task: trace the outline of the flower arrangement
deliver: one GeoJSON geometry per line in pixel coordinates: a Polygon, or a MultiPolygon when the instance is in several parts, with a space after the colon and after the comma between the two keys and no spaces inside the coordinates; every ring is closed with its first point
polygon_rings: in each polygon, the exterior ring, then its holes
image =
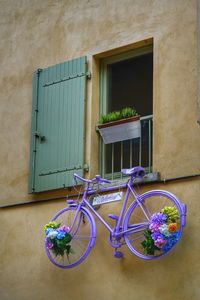
{"type": "Polygon", "coordinates": [[[50,222],[44,226],[44,229],[47,241],[47,248],[51,250],[57,257],[58,255],[63,256],[66,252],[67,256],[71,253],[73,253],[73,251],[71,247],[70,242],[72,239],[72,237],[70,233],[69,234],[70,228],[65,225],[58,224],[55,222],[50,222]]]}
{"type": "Polygon", "coordinates": [[[168,251],[175,245],[179,238],[178,228],[178,224],[177,224],[179,217],[177,209],[174,207],[169,207],[165,206],[161,211],[162,212],[154,213],[151,217],[149,226],[147,230],[145,230],[144,234],[145,240],[142,241],[141,244],[144,249],[145,254],[152,255],[154,255],[156,250],[166,252],[168,251]]]}

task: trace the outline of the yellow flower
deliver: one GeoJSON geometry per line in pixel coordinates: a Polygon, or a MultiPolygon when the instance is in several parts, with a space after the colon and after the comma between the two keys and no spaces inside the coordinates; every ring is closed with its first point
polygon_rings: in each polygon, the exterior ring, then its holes
{"type": "Polygon", "coordinates": [[[58,224],[57,226],[56,222],[50,222],[44,226],[44,231],[45,231],[49,228],[53,228],[54,229],[58,228],[58,224]]]}
{"type": "Polygon", "coordinates": [[[167,216],[167,221],[170,222],[175,222],[179,219],[179,215],[178,210],[174,207],[172,207],[168,206],[170,207],[165,206],[161,211],[163,213],[167,216]]]}

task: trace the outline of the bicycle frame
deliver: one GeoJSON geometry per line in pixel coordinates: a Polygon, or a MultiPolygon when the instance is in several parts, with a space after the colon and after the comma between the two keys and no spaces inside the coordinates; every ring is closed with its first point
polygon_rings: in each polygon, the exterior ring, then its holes
{"type": "MultiPolygon", "coordinates": [[[[137,192],[133,189],[132,178],[130,178],[126,185],[127,191],[126,189],[126,194],[124,199],[120,214],[118,218],[114,227],[112,229],[109,225],[92,206],[87,200],[88,193],[89,194],[93,194],[95,193],[88,189],[90,184],[88,182],[82,198],[82,199],[78,205],[77,211],[74,220],[74,224],[76,221],[76,219],[80,210],[82,206],[87,206],[89,209],[97,218],[110,233],[111,237],[118,238],[120,239],[124,234],[128,233],[139,232],[143,230],[143,229],[147,227],[149,218],[146,212],[142,206],[140,202],[140,195],[136,193],[137,192]],[[122,228],[123,219],[126,211],[127,205],[128,200],[130,193],[134,196],[135,201],[137,202],[144,214],[147,220],[147,222],[146,222],[135,224],[130,229],[126,230],[121,230],[122,228]]],[[[103,192],[111,191],[111,188],[108,187],[101,190],[101,189],[98,191],[105,191],[103,192]]],[[[110,244],[112,245],[112,243],[110,240],[110,244]]]]}
{"type": "Polygon", "coordinates": [[[68,207],[61,210],[52,218],[52,221],[58,221],[59,226],[63,224],[70,227],[71,240],[75,244],[69,245],[78,249],[78,258],[74,257],[70,263],[68,257],[69,253],[67,252],[67,261],[62,262],[54,255],[57,245],[57,236],[52,244],[52,238],[47,235],[45,239],[45,247],[48,258],[57,266],[63,268],[70,268],[75,266],[82,262],[88,255],[96,240],[96,224],[94,215],[109,232],[109,243],[114,249],[114,257],[119,258],[123,257],[123,252],[118,250],[122,245],[126,245],[134,255],[146,260],[156,259],[166,255],[177,243],[181,236],[186,219],[186,205],[182,203],[174,194],[164,190],[153,190],[142,193],[136,191],[133,185],[134,179],[145,176],[142,167],[135,167],[131,169],[123,169],[122,174],[130,176],[126,184],[117,186],[126,190],[119,216],[110,214],[108,216],[115,220],[114,226],[110,226],[106,220],[98,213],[87,198],[88,196],[96,194],[98,192],[110,192],[117,188],[112,186],[105,187],[100,184],[111,183],[109,180],[101,178],[100,175],[96,175],[92,180],[87,180],[74,173],[74,178],[86,183],[82,198],[79,202],[68,200],[68,207]],[[157,228],[158,237],[155,242],[153,237],[155,225],[157,228]],[[130,194],[133,196],[133,201],[128,206],[128,201],[130,194]],[[149,247],[148,240],[148,234],[152,235],[152,240],[149,247]],[[162,231],[166,229],[167,225],[167,234],[162,231]],[[52,250],[52,245],[56,248],[52,250]],[[159,223],[163,225],[158,227],[159,223]],[[68,212],[72,211],[72,215],[68,212]],[[61,215],[61,223],[59,219],[61,215]],[[167,235],[169,231],[170,235],[167,235]]]}

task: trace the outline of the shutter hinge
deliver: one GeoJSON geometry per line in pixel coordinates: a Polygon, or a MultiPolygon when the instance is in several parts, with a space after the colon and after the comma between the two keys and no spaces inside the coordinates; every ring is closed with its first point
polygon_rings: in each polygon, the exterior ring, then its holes
{"type": "Polygon", "coordinates": [[[91,79],[91,72],[89,71],[86,72],[86,77],[87,79],[91,79]]]}
{"type": "Polygon", "coordinates": [[[85,172],[89,172],[89,165],[88,164],[84,164],[83,168],[85,172]]]}
{"type": "Polygon", "coordinates": [[[40,143],[44,142],[46,140],[45,136],[43,136],[38,132],[36,131],[34,134],[35,138],[38,138],[40,143]]]}
{"type": "Polygon", "coordinates": [[[42,69],[40,68],[38,70],[37,68],[37,73],[38,75],[41,71],[42,73],[42,69]]]}

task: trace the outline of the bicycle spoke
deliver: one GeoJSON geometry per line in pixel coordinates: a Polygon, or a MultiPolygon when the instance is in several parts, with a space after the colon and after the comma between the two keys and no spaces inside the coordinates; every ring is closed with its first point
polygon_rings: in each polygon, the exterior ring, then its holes
{"type": "Polygon", "coordinates": [[[148,224],[144,224],[136,226],[138,225],[135,224],[133,225],[129,225],[127,231],[126,233],[125,231],[125,234],[130,235],[135,234],[139,232],[144,232],[147,228],[148,230],[148,224]]]}
{"type": "Polygon", "coordinates": [[[132,230],[130,229],[135,230],[143,229],[146,228],[144,229],[148,228],[149,223],[147,222],[143,222],[145,223],[134,223],[136,224],[132,223],[134,224],[129,224],[128,226],[128,230],[132,230]]]}
{"type": "Polygon", "coordinates": [[[146,211],[146,209],[144,209],[143,205],[145,204],[142,204],[139,200],[138,204],[141,209],[142,212],[146,220],[149,220],[150,218],[150,217],[146,211]]]}
{"type": "Polygon", "coordinates": [[[143,237],[143,235],[140,235],[140,236],[129,239],[131,243],[132,242],[135,241],[139,239],[142,239],[143,237]]]}
{"type": "Polygon", "coordinates": [[[89,236],[75,235],[77,236],[74,236],[73,240],[79,240],[77,239],[86,240],[90,240],[91,237],[89,236]]]}
{"type": "MultiPolygon", "coordinates": [[[[77,245],[78,247],[81,251],[78,252],[83,252],[84,248],[85,250],[85,245],[82,245],[80,241],[77,239],[78,240],[73,240],[72,246],[72,250],[74,246],[75,249],[77,249],[77,245]]],[[[75,253],[76,255],[76,252],[75,253]]]]}

